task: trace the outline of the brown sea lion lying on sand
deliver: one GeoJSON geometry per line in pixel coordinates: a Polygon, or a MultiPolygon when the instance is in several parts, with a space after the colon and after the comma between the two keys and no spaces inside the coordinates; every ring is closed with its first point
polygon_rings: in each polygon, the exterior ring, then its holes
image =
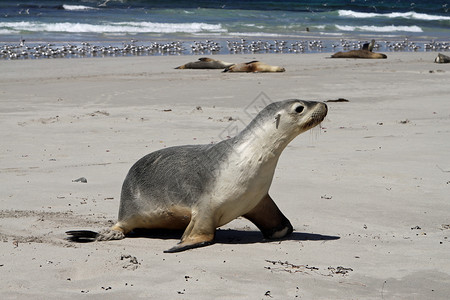
{"type": "Polygon", "coordinates": [[[331,58],[353,58],[372,59],[385,59],[388,57],[384,54],[380,53],[376,53],[366,50],[350,50],[352,51],[344,52],[338,52],[332,55],[331,58]]]}
{"type": "Polygon", "coordinates": [[[204,58],[199,58],[198,61],[192,62],[187,63],[181,66],[174,68],[177,69],[224,69],[234,64],[230,63],[219,60],[203,57],[204,58]]]}
{"type": "Polygon", "coordinates": [[[223,72],[285,72],[285,68],[277,66],[274,66],[268,65],[262,62],[256,61],[251,61],[251,62],[236,64],[230,66],[226,68],[223,72]]]}
{"type": "Polygon", "coordinates": [[[338,52],[332,55],[331,58],[352,58],[373,59],[386,59],[387,57],[385,54],[372,52],[375,42],[375,40],[372,40],[371,43],[365,43],[362,48],[363,49],[357,50],[353,50],[345,52],[338,52]]]}
{"type": "Polygon", "coordinates": [[[442,54],[440,53],[439,53],[435,60],[435,63],[450,63],[450,57],[442,54]]]}

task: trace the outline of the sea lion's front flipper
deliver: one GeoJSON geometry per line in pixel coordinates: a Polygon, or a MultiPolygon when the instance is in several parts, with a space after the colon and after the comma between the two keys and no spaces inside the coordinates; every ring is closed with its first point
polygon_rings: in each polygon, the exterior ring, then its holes
{"type": "Polygon", "coordinates": [[[197,216],[192,217],[191,221],[187,227],[180,242],[175,246],[163,252],[167,253],[171,253],[184,251],[190,249],[207,246],[213,244],[214,240],[215,232],[215,226],[211,218],[205,217],[206,216],[201,217],[197,216]]]}
{"type": "Polygon", "coordinates": [[[191,249],[196,248],[207,246],[212,244],[215,243],[211,240],[212,241],[205,241],[197,243],[191,244],[181,243],[167,250],[164,250],[164,253],[173,253],[180,252],[191,249]]]}
{"type": "Polygon", "coordinates": [[[258,204],[255,208],[254,208],[248,213],[242,216],[249,220],[253,223],[260,229],[262,233],[265,238],[273,239],[280,238],[284,237],[293,232],[293,228],[290,222],[283,214],[279,209],[270,196],[267,194],[258,204]]]}

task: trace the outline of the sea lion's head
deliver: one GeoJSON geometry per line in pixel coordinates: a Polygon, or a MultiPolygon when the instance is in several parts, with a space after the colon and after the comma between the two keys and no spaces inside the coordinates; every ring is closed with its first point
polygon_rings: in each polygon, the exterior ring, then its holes
{"type": "Polygon", "coordinates": [[[259,136],[281,141],[289,142],[298,135],[316,126],[321,123],[327,114],[328,109],[326,104],[322,102],[309,101],[294,99],[293,99],[272,103],[265,107],[252,121],[247,128],[247,132],[253,133],[259,136]]]}
{"type": "Polygon", "coordinates": [[[323,120],[327,114],[328,110],[327,105],[322,102],[309,101],[298,100],[294,100],[290,108],[289,106],[290,111],[287,117],[291,118],[292,122],[297,124],[296,125],[300,130],[299,134],[304,132],[320,124],[323,120]]]}

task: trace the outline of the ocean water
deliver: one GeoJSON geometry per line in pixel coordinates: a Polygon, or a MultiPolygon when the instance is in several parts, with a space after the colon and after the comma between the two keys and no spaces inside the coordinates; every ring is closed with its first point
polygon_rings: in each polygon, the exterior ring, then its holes
{"type": "Polygon", "coordinates": [[[161,1],[135,0],[79,0],[15,1],[1,0],[0,5],[0,44],[24,40],[28,42],[64,42],[77,43],[86,42],[117,43],[131,40],[148,41],[172,41],[177,40],[190,41],[212,39],[222,41],[226,39],[284,39],[293,41],[322,38],[327,39],[382,39],[401,40],[405,39],[427,41],[450,41],[450,3],[446,0],[386,0],[382,1],[366,0],[284,1],[247,0],[161,1]]]}

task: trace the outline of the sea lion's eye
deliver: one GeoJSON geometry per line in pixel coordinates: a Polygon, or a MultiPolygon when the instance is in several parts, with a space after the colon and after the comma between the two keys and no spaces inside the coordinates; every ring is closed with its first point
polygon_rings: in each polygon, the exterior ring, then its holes
{"type": "Polygon", "coordinates": [[[295,109],[295,110],[297,113],[301,113],[304,109],[304,107],[302,106],[297,106],[295,109]]]}

